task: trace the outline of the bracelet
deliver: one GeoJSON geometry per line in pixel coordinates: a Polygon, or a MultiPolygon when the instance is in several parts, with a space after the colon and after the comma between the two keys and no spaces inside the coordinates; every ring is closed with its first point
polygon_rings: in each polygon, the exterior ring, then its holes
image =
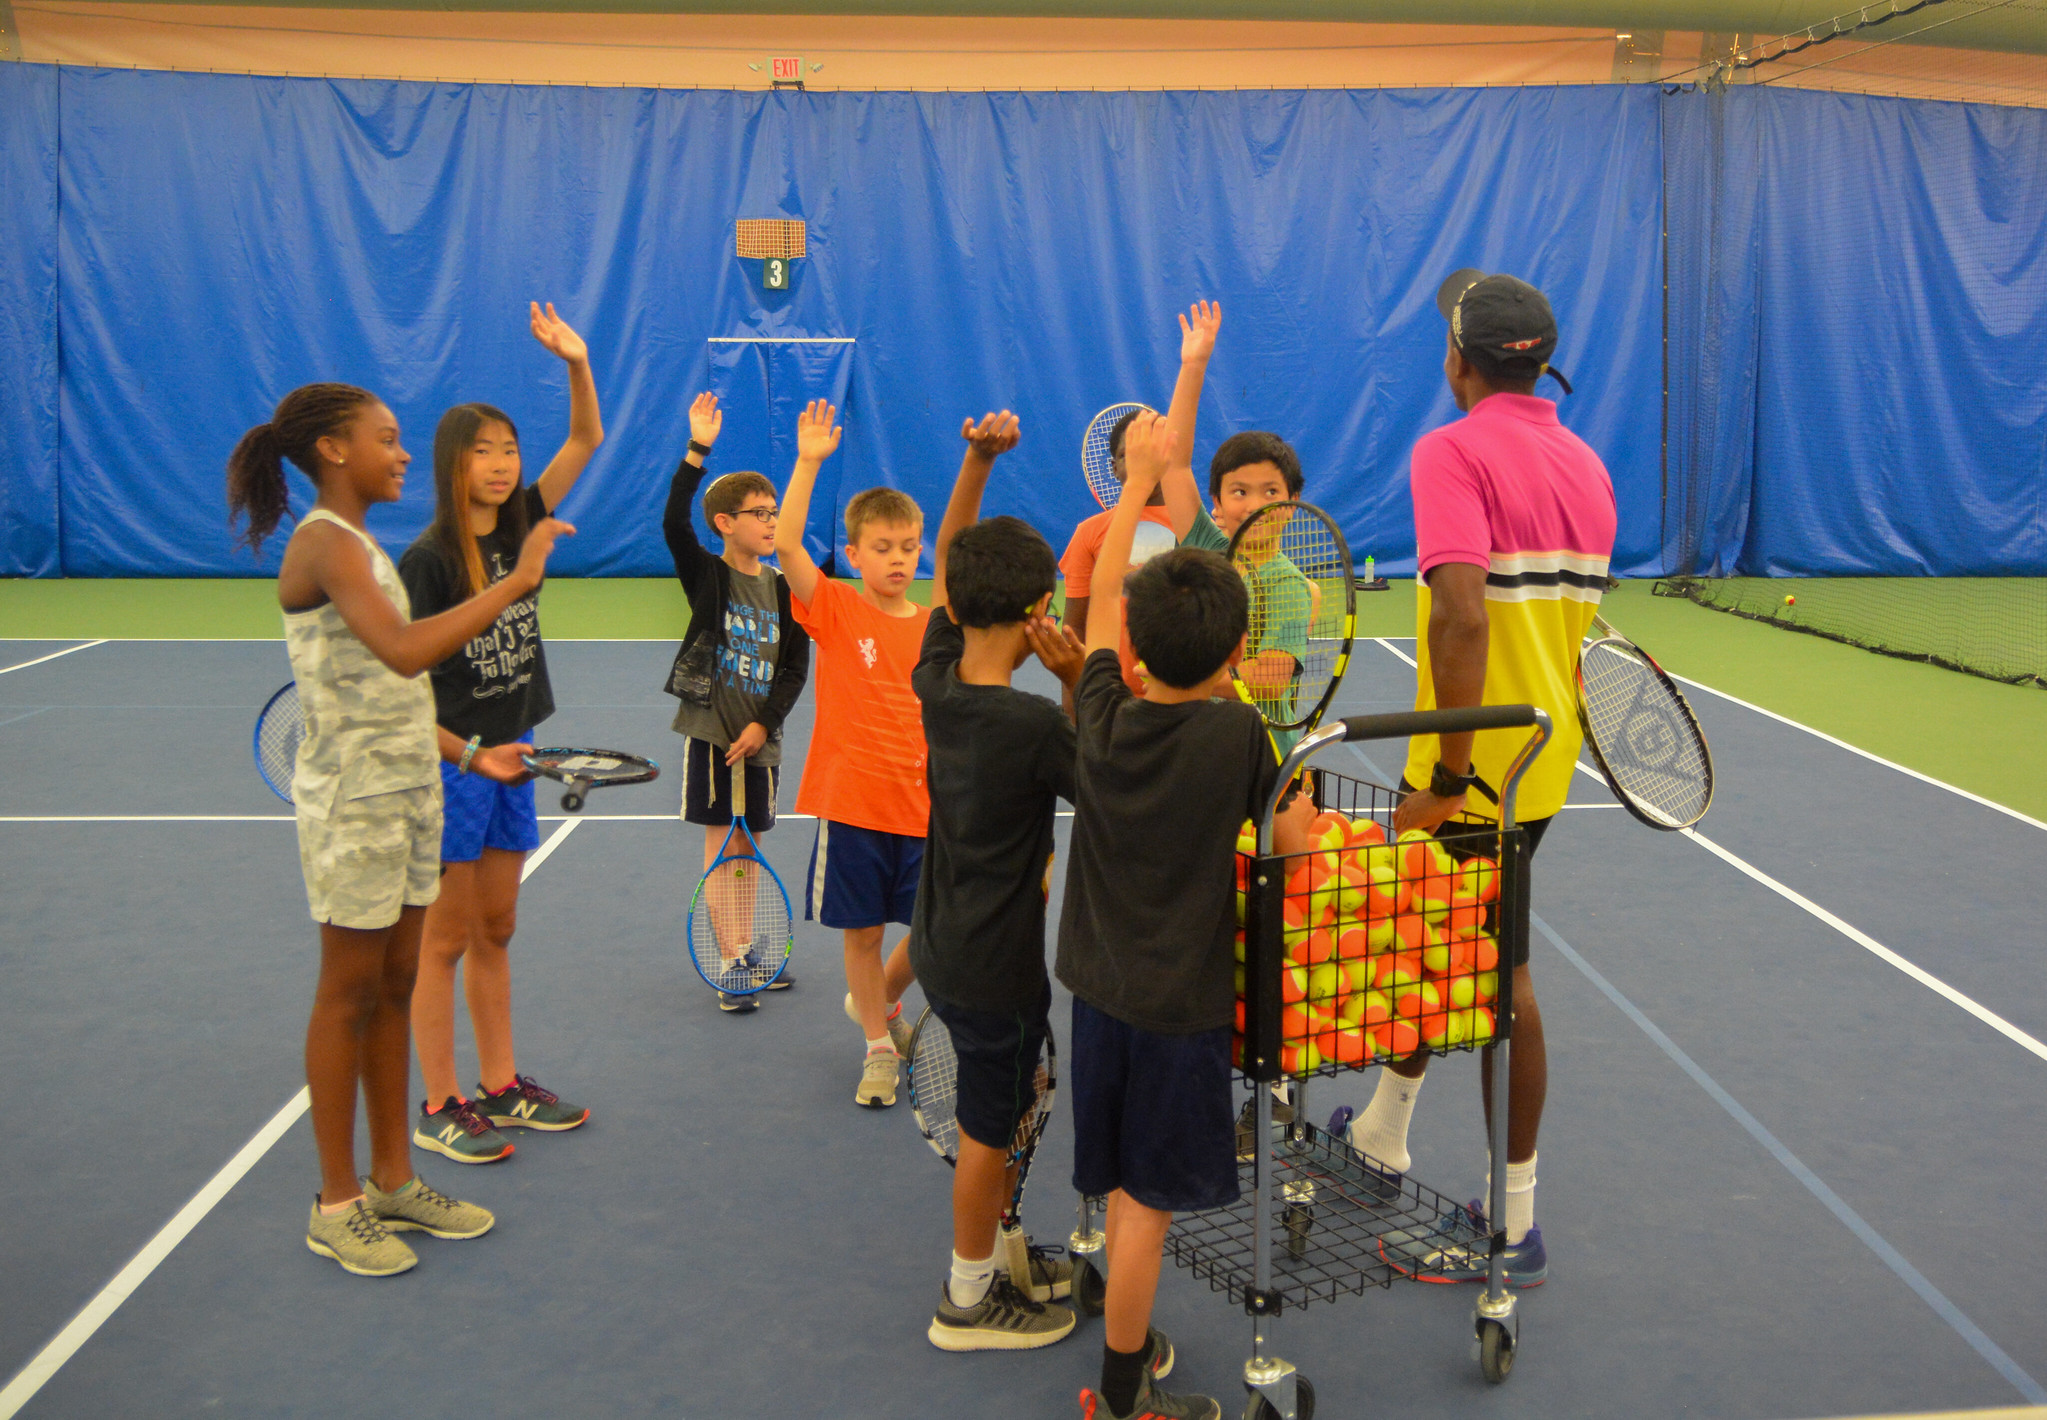
{"type": "Polygon", "coordinates": [[[688,445],[688,452],[695,453],[700,455],[707,456],[712,452],[711,446],[700,442],[692,438],[688,445]]]}
{"type": "Polygon", "coordinates": [[[481,746],[481,734],[470,737],[458,763],[458,772],[465,774],[469,772],[471,761],[481,746]]]}

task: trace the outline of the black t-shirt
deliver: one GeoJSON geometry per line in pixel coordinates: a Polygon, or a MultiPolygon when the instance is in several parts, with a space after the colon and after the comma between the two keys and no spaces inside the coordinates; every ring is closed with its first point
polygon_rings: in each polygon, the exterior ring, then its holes
{"type": "MultiPolygon", "coordinates": [[[[516,742],[553,713],[554,705],[538,623],[536,592],[506,607],[491,627],[431,670],[438,724],[464,739],[481,734],[485,746],[516,742]]],[[[465,573],[446,559],[427,530],[402,555],[399,566],[415,621],[447,610],[470,597],[465,573]]],[[[515,568],[520,551],[502,515],[497,529],[477,541],[487,581],[493,584],[515,568]]],[[[528,486],[515,495],[524,500],[528,527],[549,514],[536,486],[528,486]]]]}
{"type": "Polygon", "coordinates": [[[1127,1024],[1158,1033],[1184,1034],[1224,1027],[1233,1021],[1234,853],[1242,821],[1262,814],[1279,772],[1259,714],[1247,704],[1211,700],[1162,705],[1134,698],[1123,683],[1116,652],[1103,650],[1089,656],[1076,691],[1078,742],[1076,810],[1056,959],[1057,976],[1075,995],[1127,1024]]]}
{"type": "Polygon", "coordinates": [[[1056,799],[1074,797],[1075,733],[1056,703],[1010,687],[965,685],[955,673],[965,645],[962,631],[944,610],[932,611],[912,683],[922,707],[931,809],[910,940],[910,956],[917,979],[929,995],[971,1009],[994,1012],[1033,1008],[1046,990],[1045,925],[1056,799]]]}

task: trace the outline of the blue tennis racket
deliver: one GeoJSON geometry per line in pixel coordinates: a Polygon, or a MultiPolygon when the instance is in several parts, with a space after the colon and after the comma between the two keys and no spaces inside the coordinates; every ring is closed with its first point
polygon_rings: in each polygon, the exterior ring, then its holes
{"type": "Polygon", "coordinates": [[[717,856],[694,888],[686,931],[694,968],[711,988],[729,995],[752,995],[765,989],[783,973],[793,945],[793,921],[789,898],[779,878],[761,854],[746,821],[746,763],[729,767],[733,819],[717,856]]]}
{"type": "Polygon", "coordinates": [[[295,681],[291,681],[273,693],[260,712],[252,735],[252,750],[256,766],[266,785],[284,802],[292,803],[292,786],[297,752],[305,734],[304,719],[295,681]]]}

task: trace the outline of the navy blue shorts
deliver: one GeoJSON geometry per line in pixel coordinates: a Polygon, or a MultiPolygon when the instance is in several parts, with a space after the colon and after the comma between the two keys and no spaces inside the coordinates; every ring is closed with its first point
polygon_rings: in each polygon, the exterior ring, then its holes
{"type": "Polygon", "coordinates": [[[855,929],[881,926],[890,922],[909,925],[913,914],[925,839],[820,819],[813,848],[805,893],[805,917],[830,928],[855,929]]]}
{"type": "MultiPolygon", "coordinates": [[[[682,778],[682,818],[689,823],[726,827],[732,823],[732,779],[737,767],[724,764],[726,747],[717,746],[708,741],[685,736],[682,778]]],[[[745,762],[746,825],[756,836],[770,830],[776,821],[776,797],[779,780],[778,768],[761,766],[752,758],[745,762]]]]}
{"type": "Polygon", "coordinates": [[[1035,1099],[1035,1077],[1049,1030],[1050,982],[1034,1008],[1004,1012],[989,1012],[958,1006],[926,994],[931,1008],[949,1031],[957,1061],[956,1117],[961,1133],[988,1148],[1008,1152],[1018,1126],[1035,1099]]]}
{"type": "Polygon", "coordinates": [[[440,856],[443,863],[476,862],[486,848],[526,853],[540,846],[534,783],[509,786],[483,776],[459,771],[454,763],[440,763],[443,792],[443,829],[440,856]]]}
{"type": "Polygon", "coordinates": [[[1187,1035],[1158,1034],[1134,1027],[1077,999],[1073,1000],[1071,1081],[1075,1136],[1073,1186],[1084,1195],[1104,1195],[1119,1188],[1144,1207],[1173,1212],[1200,1211],[1235,1203],[1239,1196],[1229,1027],[1187,1035]]]}

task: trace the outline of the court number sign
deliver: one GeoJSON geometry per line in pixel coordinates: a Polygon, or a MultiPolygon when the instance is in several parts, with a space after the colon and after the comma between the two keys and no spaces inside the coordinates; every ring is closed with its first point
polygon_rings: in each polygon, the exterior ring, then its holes
{"type": "Polygon", "coordinates": [[[789,260],[781,257],[768,257],[763,260],[762,269],[762,285],[764,289],[777,290],[787,290],[789,286],[789,260]]]}

